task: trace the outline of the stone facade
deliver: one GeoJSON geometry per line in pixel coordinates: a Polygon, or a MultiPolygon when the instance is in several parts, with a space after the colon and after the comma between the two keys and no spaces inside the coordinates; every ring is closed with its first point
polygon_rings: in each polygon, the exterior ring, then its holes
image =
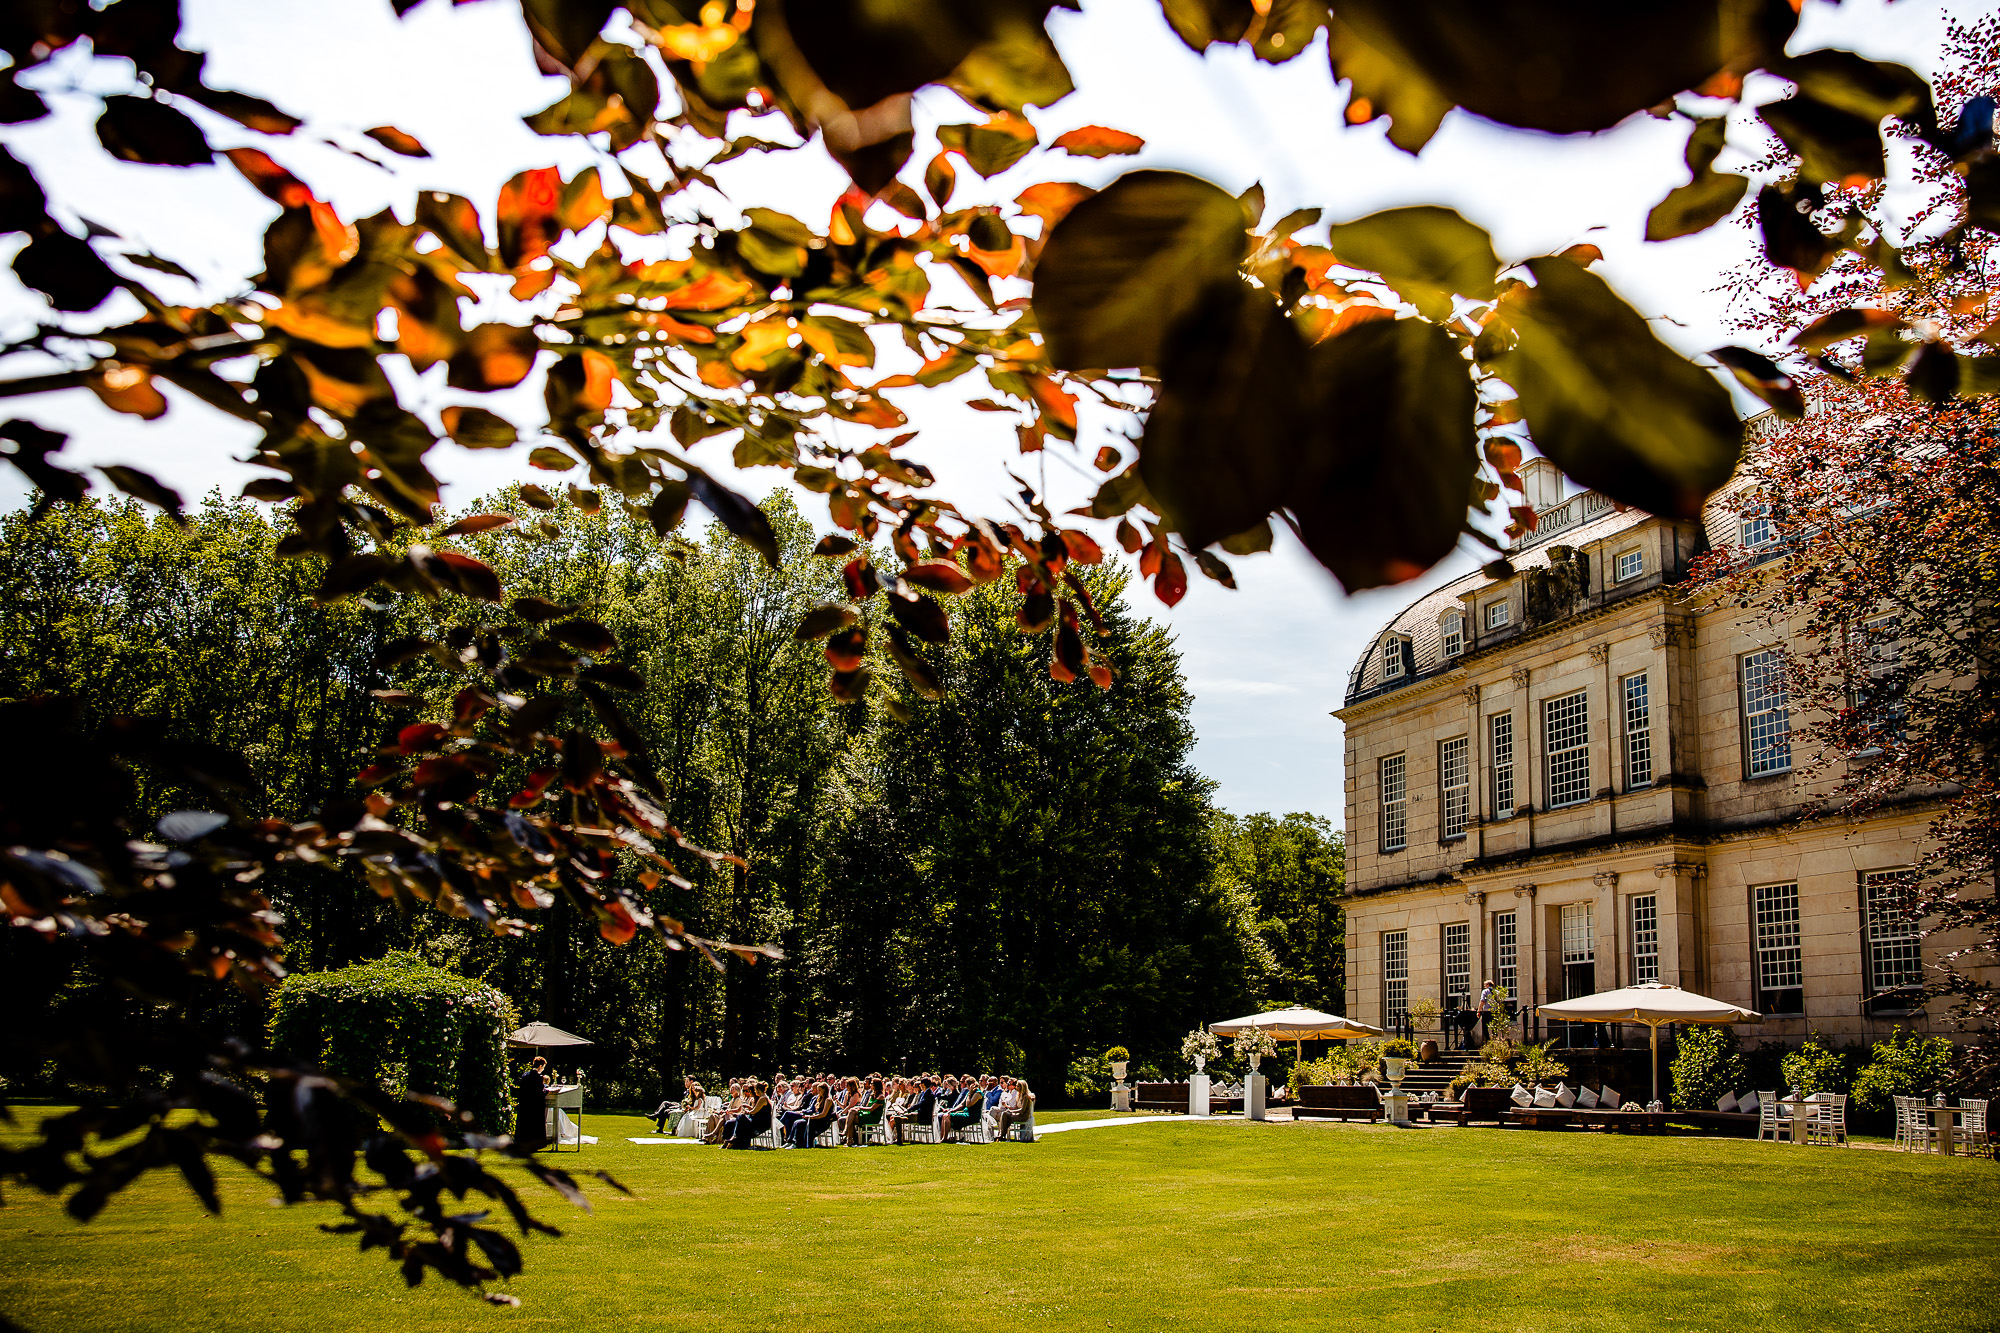
{"type": "Polygon", "coordinates": [[[1702,609],[1678,593],[1691,560],[1711,544],[1757,538],[1715,509],[1701,524],[1621,512],[1592,492],[1560,501],[1553,469],[1537,460],[1524,470],[1543,520],[1504,581],[1474,574],[1420,599],[1384,628],[1354,671],[1340,718],[1346,726],[1348,1014],[1381,1025],[1420,997],[1449,1002],[1494,977],[1527,1006],[1656,978],[1765,1012],[1756,1037],[1797,1041],[1810,1029],[1843,1041],[1885,1037],[1893,1025],[1934,1027],[1910,996],[1916,966],[1951,943],[1913,940],[1908,916],[1896,910],[1894,872],[1912,865],[1937,802],[1925,793],[1864,820],[1798,818],[1815,792],[1794,771],[1784,698],[1763,688],[1760,653],[1782,645],[1752,634],[1735,608],[1702,609]]]}

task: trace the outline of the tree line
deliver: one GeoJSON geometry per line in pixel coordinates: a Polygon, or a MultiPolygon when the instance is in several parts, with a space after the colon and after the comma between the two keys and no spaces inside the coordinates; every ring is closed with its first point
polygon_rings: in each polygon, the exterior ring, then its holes
{"type": "MultiPolygon", "coordinates": [[[[701,934],[780,945],[783,961],[719,970],[645,932],[618,948],[564,900],[501,928],[387,902],[351,867],[284,865],[269,884],[294,971],[336,968],[404,948],[505,991],[523,1014],[591,1036],[590,1073],[608,1099],[635,1104],[676,1085],[680,1076],[799,1066],[1006,1068],[1058,1090],[1070,1060],[1117,1042],[1166,1065],[1188,1027],[1282,1001],[1338,1008],[1344,988],[1341,834],[1315,815],[1232,817],[1190,762],[1192,697],[1169,633],[1127,609],[1125,571],[1107,564],[1086,580],[1104,629],[1095,652],[1115,668],[1110,690],[1064,690],[1050,674],[1052,639],[1018,634],[1015,600],[993,585],[951,603],[952,641],[931,655],[943,691],[896,719],[828,691],[823,646],[794,633],[807,611],[838,596],[839,565],[811,557],[814,535],[782,492],[765,505],[782,557],[774,569],[721,530],[662,543],[640,515],[564,501],[546,514],[511,492],[480,507],[521,522],[471,539],[517,597],[574,610],[612,631],[641,685],[626,704],[682,834],[741,862],[690,860],[666,877],[630,856],[620,868],[650,908],[701,934]]],[[[179,524],[130,502],[98,502],[0,518],[0,697],[73,697],[88,729],[124,716],[162,716],[177,735],[242,751],[252,769],[251,814],[298,822],[367,798],[356,779],[412,720],[397,692],[444,681],[428,659],[392,666],[416,635],[442,640],[496,620],[496,610],[465,598],[316,601],[317,563],[280,558],[280,532],[252,505],[212,497],[179,524]]],[[[19,1015],[118,1001],[69,954],[7,940],[9,1001],[19,1015]]],[[[265,1021],[264,998],[216,987],[204,1023],[255,1037],[265,1021]]],[[[141,768],[135,798],[140,828],[192,798],[141,768]]],[[[17,1091],[59,1091],[18,1061],[0,1072],[17,1091]]]]}

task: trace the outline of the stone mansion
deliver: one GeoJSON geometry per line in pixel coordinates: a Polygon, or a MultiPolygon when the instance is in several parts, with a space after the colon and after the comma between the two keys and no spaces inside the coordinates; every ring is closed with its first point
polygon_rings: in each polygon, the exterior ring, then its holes
{"type": "Polygon", "coordinates": [[[1795,774],[1778,642],[1756,638],[1735,608],[1699,609],[1676,593],[1693,557],[1713,545],[1768,541],[1761,524],[1713,503],[1703,522],[1672,521],[1617,508],[1594,491],[1562,499],[1563,478],[1550,463],[1534,459],[1521,471],[1541,521],[1501,581],[1474,573],[1415,601],[1379,633],[1352,673],[1339,717],[1346,727],[1348,1013],[1373,1024],[1393,1024],[1420,998],[1467,1003],[1491,977],[1523,1007],[1655,979],[1747,1005],[1767,1016],[1743,1035],[1795,1044],[1811,1029],[1841,1041],[1886,1037],[1893,1024],[1931,1026],[1915,998],[1925,949],[1894,891],[1937,807],[1920,799],[1862,820],[1795,820],[1809,794],[1795,774]]]}

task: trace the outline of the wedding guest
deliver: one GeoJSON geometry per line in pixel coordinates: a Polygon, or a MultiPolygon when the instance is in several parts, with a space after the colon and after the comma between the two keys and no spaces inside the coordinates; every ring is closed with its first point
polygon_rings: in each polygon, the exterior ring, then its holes
{"type": "Polygon", "coordinates": [[[750,1147],[752,1140],[770,1127],[772,1115],[771,1104],[758,1080],[752,1079],[745,1082],[744,1091],[747,1110],[733,1118],[727,1147],[744,1150],[750,1147]]]}

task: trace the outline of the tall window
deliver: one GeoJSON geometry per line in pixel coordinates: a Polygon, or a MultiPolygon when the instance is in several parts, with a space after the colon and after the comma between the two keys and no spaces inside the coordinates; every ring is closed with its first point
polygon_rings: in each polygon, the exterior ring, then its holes
{"type": "Polygon", "coordinates": [[[1392,638],[1383,643],[1383,674],[1385,679],[1401,677],[1404,673],[1404,662],[1402,645],[1399,640],[1392,638]]]}
{"type": "Polygon", "coordinates": [[[1380,763],[1380,799],[1382,818],[1382,846],[1384,851],[1400,850],[1407,846],[1408,832],[1408,806],[1405,755],[1385,757],[1380,763]]]}
{"type": "Polygon", "coordinates": [[[1659,946],[1657,898],[1653,894],[1631,898],[1631,952],[1633,968],[1633,979],[1635,983],[1659,981],[1659,946]]]}
{"type": "Polygon", "coordinates": [[[1638,577],[1643,570],[1643,554],[1636,549],[1617,554],[1614,573],[1615,581],[1622,582],[1638,577]]]}
{"type": "Polygon", "coordinates": [[[1464,646],[1464,637],[1463,633],[1464,619],[1462,613],[1452,612],[1444,616],[1441,621],[1442,650],[1445,657],[1452,657],[1462,654],[1464,646]]]}
{"type": "Polygon", "coordinates": [[[1565,998],[1577,998],[1595,993],[1594,904],[1589,902],[1563,904],[1560,910],[1560,940],[1562,951],[1565,998]]]}
{"type": "Polygon", "coordinates": [[[1384,1025],[1399,1024],[1408,1010],[1408,959],[1406,931],[1385,932],[1382,937],[1382,958],[1384,985],[1384,1025]]]}
{"type": "Polygon", "coordinates": [[[1547,804],[1551,808],[1587,801],[1591,795],[1587,703],[1587,692],[1579,692],[1549,701],[1544,704],[1545,744],[1548,765],[1547,804]]]}
{"type": "Polygon", "coordinates": [[[1443,989],[1447,1004],[1455,1002],[1462,1008],[1469,1003],[1471,986],[1470,923],[1451,923],[1444,926],[1442,937],[1444,966],[1443,989]]]}
{"type": "Polygon", "coordinates": [[[1802,955],[1797,884],[1789,883],[1754,887],[1753,898],[1759,1010],[1769,1013],[1804,1013],[1802,981],[1802,955]]]}
{"type": "Polygon", "coordinates": [[[1503,600],[1488,604],[1485,609],[1485,625],[1488,630],[1502,628],[1508,625],[1510,620],[1509,603],[1503,600]]]}
{"type": "Polygon", "coordinates": [[[1502,819],[1511,817],[1515,810],[1514,733],[1512,712],[1493,714],[1489,719],[1492,797],[1494,816],[1502,819]]]}
{"type": "Polygon", "coordinates": [[[1518,986],[1517,917],[1515,912],[1495,913],[1493,920],[1495,947],[1495,982],[1517,1001],[1520,997],[1518,986]]]}
{"type": "Polygon", "coordinates": [[[1878,753],[1887,742],[1902,739],[1905,712],[1900,647],[1900,626],[1898,617],[1888,616],[1872,620],[1850,636],[1851,661],[1848,701],[1865,733],[1865,741],[1859,753],[1878,753]]]}
{"type": "Polygon", "coordinates": [[[1785,773],[1791,769],[1788,693],[1784,677],[1784,660],[1781,650],[1772,649],[1743,656],[1739,661],[1743,738],[1746,774],[1751,777],[1785,773]]]}
{"type": "Polygon", "coordinates": [[[1653,779],[1653,761],[1650,737],[1649,677],[1644,672],[1623,678],[1622,682],[1625,731],[1626,765],[1626,788],[1630,790],[1651,786],[1653,779]]]}
{"type": "Polygon", "coordinates": [[[1467,737],[1457,737],[1441,742],[1439,754],[1440,812],[1440,836],[1446,840],[1464,836],[1469,816],[1469,750],[1467,737]]]}
{"type": "Polygon", "coordinates": [[[1868,871],[1861,876],[1865,930],[1865,955],[1869,1008],[1874,1009],[1903,1009],[1915,1006],[1915,990],[1923,985],[1919,922],[1910,902],[1911,878],[1909,870],[1868,871]]]}

